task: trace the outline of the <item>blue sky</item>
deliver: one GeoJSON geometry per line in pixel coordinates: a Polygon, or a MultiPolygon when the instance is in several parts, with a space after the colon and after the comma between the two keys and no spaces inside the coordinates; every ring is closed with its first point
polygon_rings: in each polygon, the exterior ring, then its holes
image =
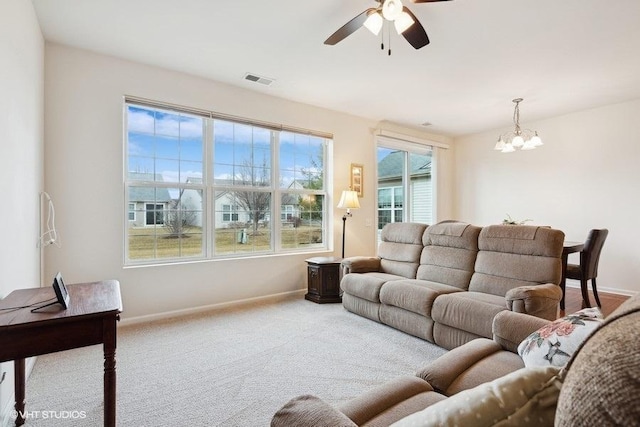
{"type": "MultiPolygon", "coordinates": [[[[187,178],[202,178],[203,164],[204,119],[196,116],[129,105],[127,111],[129,171],[162,174],[164,182],[185,182],[187,178]]],[[[238,177],[247,171],[246,165],[253,165],[258,173],[263,173],[263,165],[271,166],[270,142],[271,130],[215,119],[214,124],[214,180],[228,180],[234,176],[238,177]]],[[[287,187],[294,180],[304,180],[303,169],[321,173],[311,163],[322,151],[323,138],[280,131],[280,176],[283,187],[287,187]]],[[[271,172],[267,168],[266,175],[271,172]]]]}

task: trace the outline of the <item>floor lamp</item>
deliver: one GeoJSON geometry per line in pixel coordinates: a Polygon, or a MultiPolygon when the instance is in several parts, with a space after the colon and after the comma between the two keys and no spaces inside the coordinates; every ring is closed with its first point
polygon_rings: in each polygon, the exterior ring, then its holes
{"type": "Polygon", "coordinates": [[[347,218],[352,216],[350,209],[356,209],[360,208],[357,192],[349,190],[343,191],[339,202],[336,208],[347,209],[346,213],[342,217],[343,224],[342,229],[342,259],[345,255],[345,230],[346,222],[347,218]]]}

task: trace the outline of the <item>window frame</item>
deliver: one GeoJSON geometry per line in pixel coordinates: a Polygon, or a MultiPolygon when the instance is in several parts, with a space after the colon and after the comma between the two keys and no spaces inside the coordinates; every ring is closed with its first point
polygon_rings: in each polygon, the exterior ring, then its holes
{"type": "MultiPolygon", "coordinates": [[[[124,189],[127,220],[124,227],[124,266],[156,264],[170,264],[194,261],[206,261],[220,259],[275,255],[286,253],[326,252],[331,247],[332,233],[327,232],[334,209],[329,202],[329,191],[331,184],[329,175],[333,138],[331,134],[267,123],[241,118],[133,97],[125,96],[123,104],[124,189]],[[188,182],[139,181],[129,178],[129,132],[128,115],[129,107],[139,108],[171,113],[195,115],[202,118],[204,127],[202,137],[202,182],[198,185],[188,182]],[[216,210],[216,195],[218,191],[236,192],[240,191],[265,192],[270,193],[269,219],[282,217],[281,207],[282,194],[289,193],[305,197],[323,197],[322,209],[321,242],[301,247],[298,242],[296,247],[284,247],[282,240],[283,228],[282,221],[268,221],[271,241],[269,249],[244,252],[219,253],[216,249],[217,227],[250,217],[251,213],[233,204],[228,204],[230,211],[220,211],[220,219],[216,210]],[[163,257],[154,252],[154,258],[130,258],[130,235],[129,226],[136,223],[138,213],[144,214],[144,227],[154,226],[163,227],[159,224],[147,225],[147,205],[154,202],[141,201],[145,210],[135,211],[143,207],[129,199],[130,188],[139,186],[148,188],[185,189],[200,190],[202,196],[201,221],[202,249],[201,254],[194,256],[163,257]],[[216,159],[214,155],[215,143],[213,127],[216,121],[224,121],[268,130],[271,136],[270,149],[270,185],[264,187],[220,184],[214,179],[216,159]],[[279,166],[280,140],[283,131],[321,139],[323,189],[283,188],[280,184],[281,179],[279,166]],[[134,220],[130,219],[130,205],[134,205],[134,220]],[[224,214],[229,215],[229,221],[223,220],[224,214]]],[[[164,202],[162,214],[164,221],[170,207],[164,202]]],[[[158,206],[162,202],[155,202],[158,206]]]]}
{"type": "Polygon", "coordinates": [[[407,222],[411,220],[413,204],[411,186],[411,176],[410,159],[411,155],[425,155],[429,154],[431,157],[431,210],[430,215],[431,219],[431,223],[435,223],[437,214],[437,170],[436,166],[437,162],[437,148],[448,148],[437,144],[418,143],[414,141],[404,140],[397,137],[387,137],[377,134],[375,147],[376,159],[378,159],[378,152],[380,148],[395,150],[403,152],[403,166],[400,186],[379,187],[379,181],[378,160],[376,162],[376,222],[377,240],[380,241],[380,234],[381,230],[379,222],[379,191],[382,189],[388,189],[401,188],[403,193],[403,201],[402,206],[396,208],[395,197],[395,190],[391,190],[391,206],[382,210],[389,211],[393,211],[391,215],[392,220],[397,211],[402,211],[401,222],[407,222]]]}

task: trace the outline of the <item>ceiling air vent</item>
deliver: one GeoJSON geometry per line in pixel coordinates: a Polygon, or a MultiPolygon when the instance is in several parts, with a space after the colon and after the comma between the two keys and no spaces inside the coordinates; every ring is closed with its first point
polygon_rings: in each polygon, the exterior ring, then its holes
{"type": "Polygon", "coordinates": [[[255,74],[250,73],[246,73],[248,74],[245,74],[244,79],[250,81],[262,84],[268,86],[269,86],[276,80],[270,78],[259,76],[255,74]]]}

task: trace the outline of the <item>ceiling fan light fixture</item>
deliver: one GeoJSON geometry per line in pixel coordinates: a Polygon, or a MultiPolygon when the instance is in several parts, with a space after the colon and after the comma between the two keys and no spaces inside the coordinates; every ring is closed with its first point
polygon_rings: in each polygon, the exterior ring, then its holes
{"type": "Polygon", "coordinates": [[[413,25],[415,21],[408,13],[403,11],[399,16],[394,22],[395,28],[398,34],[401,34],[413,25]]]}
{"type": "Polygon", "coordinates": [[[363,24],[363,26],[369,30],[369,31],[375,35],[378,35],[383,25],[383,17],[377,11],[370,14],[367,18],[363,24]]]}
{"type": "Polygon", "coordinates": [[[386,19],[390,21],[394,21],[402,14],[403,8],[402,2],[399,0],[385,0],[382,6],[382,16],[386,19]]]}

